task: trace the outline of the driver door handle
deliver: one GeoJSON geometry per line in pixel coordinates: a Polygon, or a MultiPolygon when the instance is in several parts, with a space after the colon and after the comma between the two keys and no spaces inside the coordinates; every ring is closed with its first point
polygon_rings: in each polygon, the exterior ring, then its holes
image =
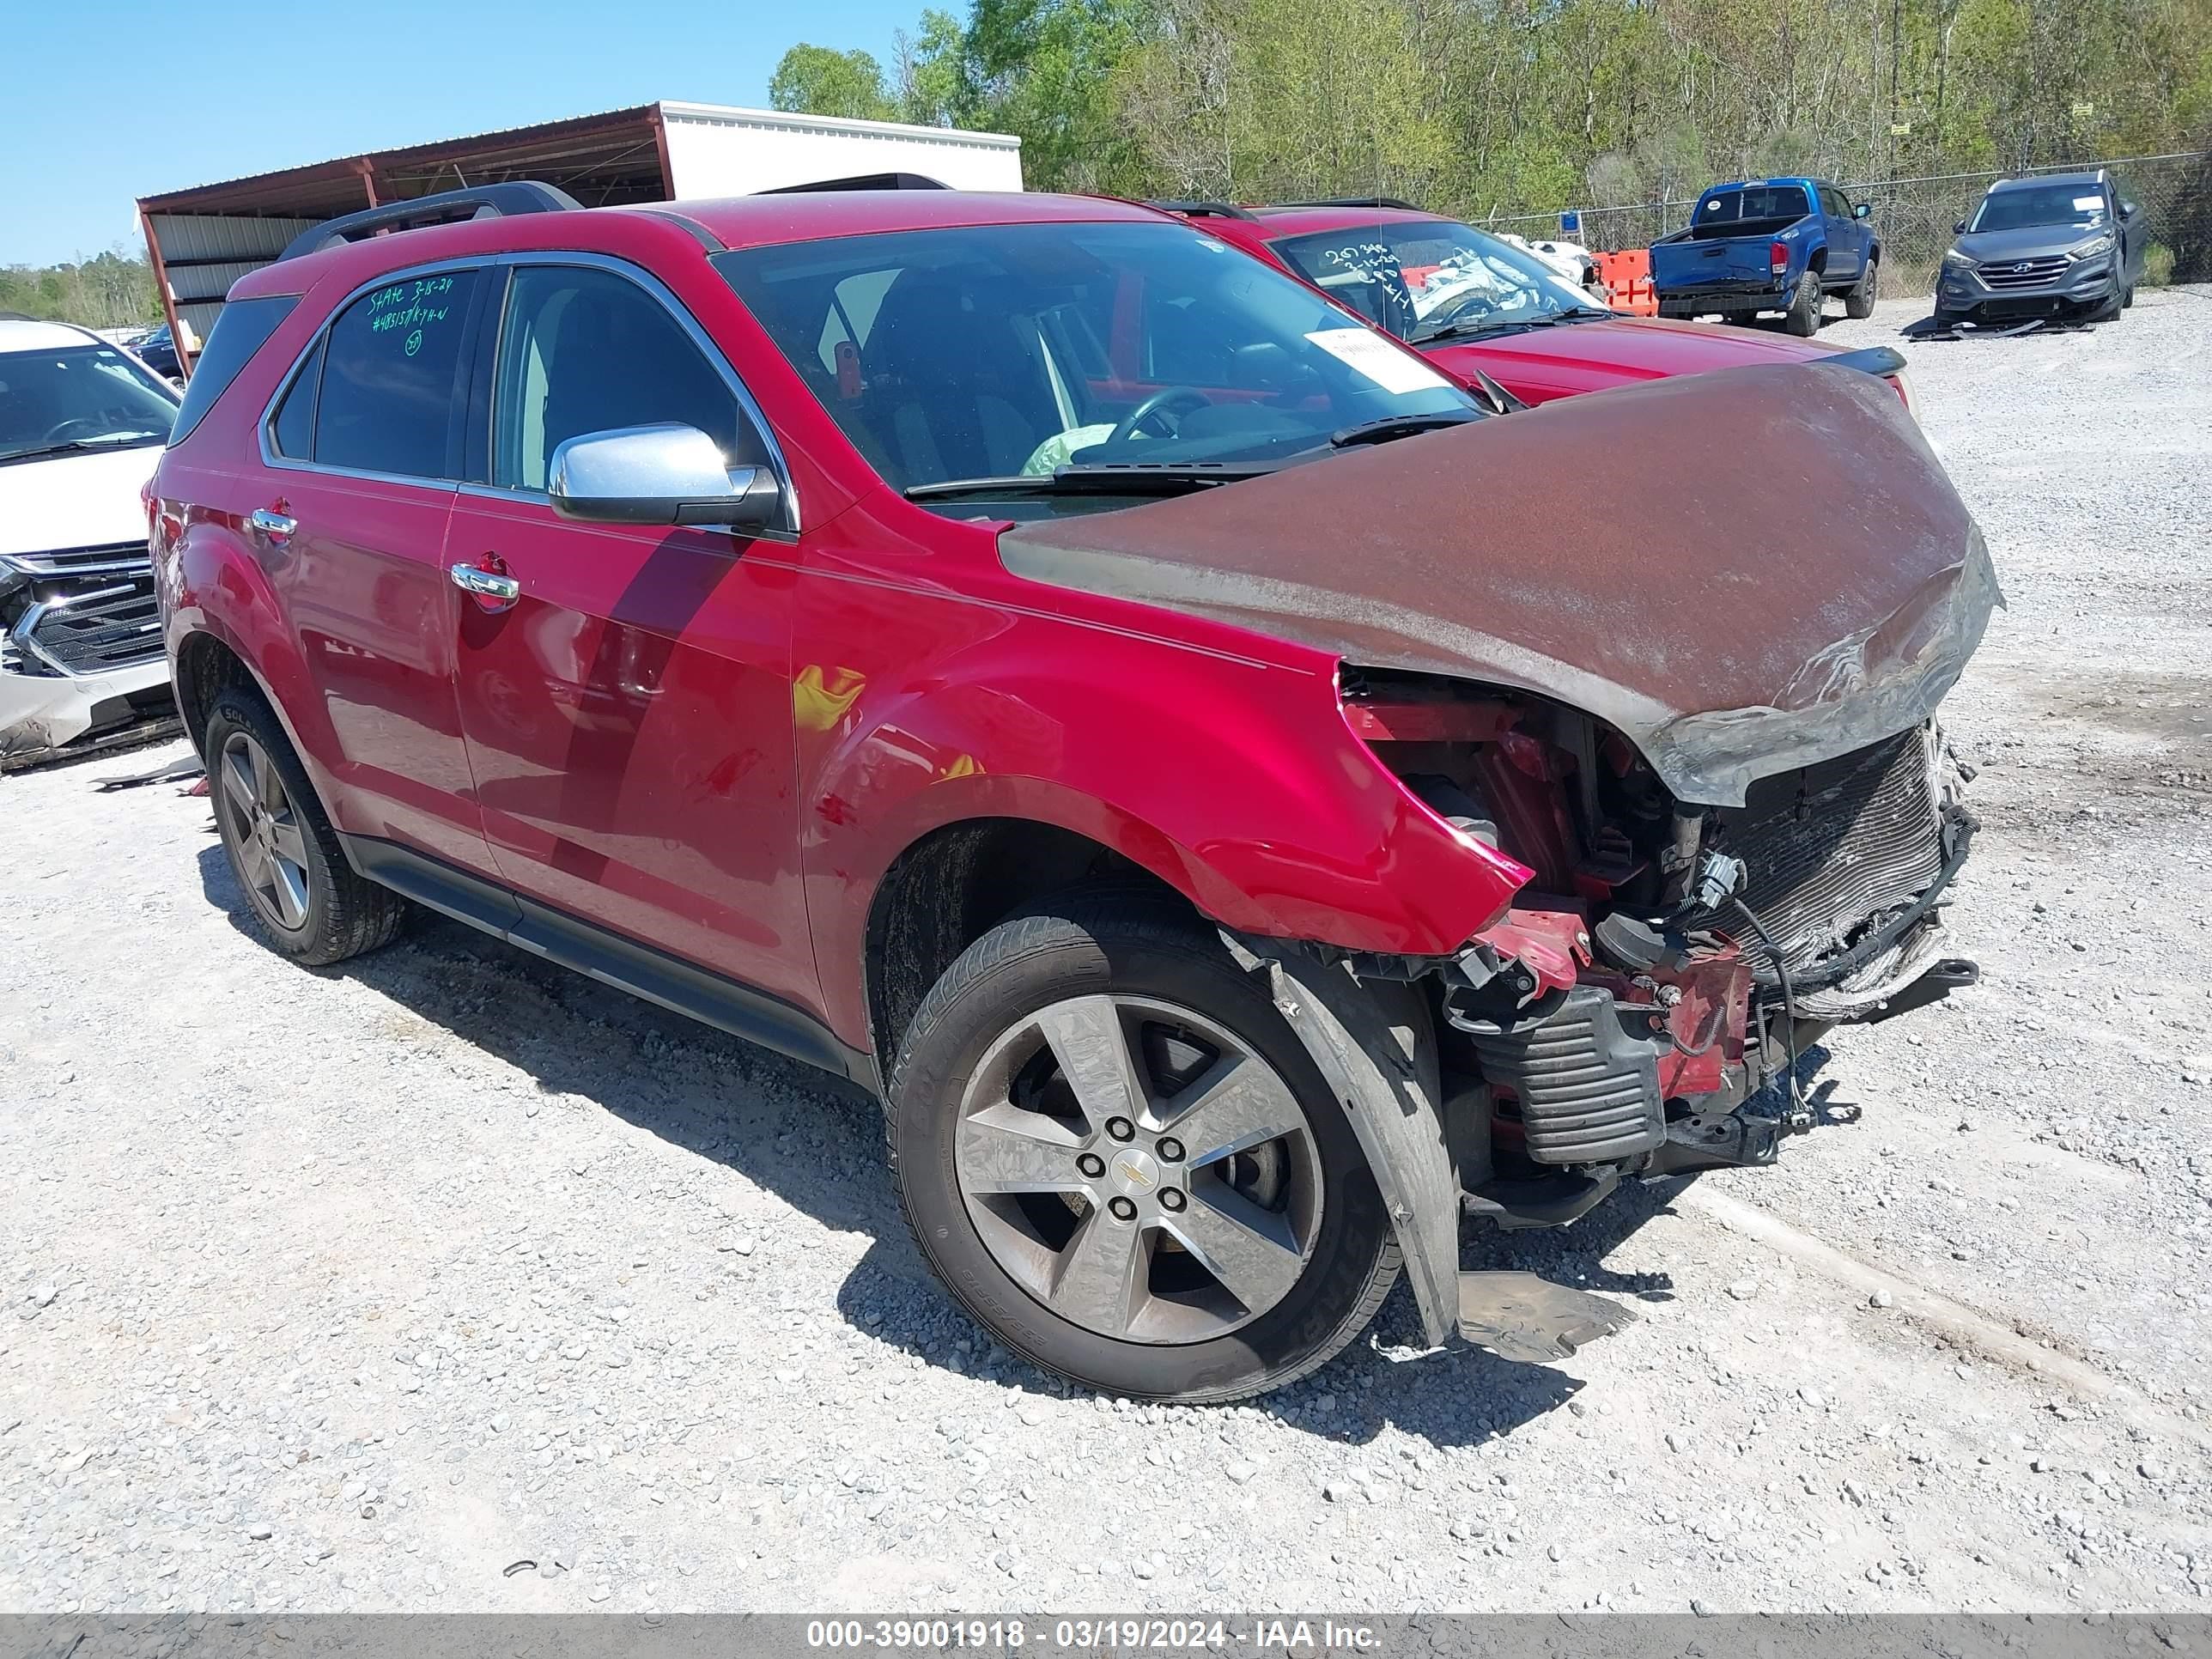
{"type": "Polygon", "coordinates": [[[454,563],[449,568],[450,579],[456,586],[476,596],[503,604],[511,604],[519,599],[521,590],[519,580],[511,576],[488,570],[466,563],[454,563]]]}

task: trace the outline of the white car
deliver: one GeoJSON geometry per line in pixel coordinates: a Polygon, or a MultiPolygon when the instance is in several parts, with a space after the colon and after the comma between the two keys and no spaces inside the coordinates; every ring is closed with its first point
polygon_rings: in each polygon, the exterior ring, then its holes
{"type": "Polygon", "coordinates": [[[0,319],[0,768],[104,745],[173,718],[140,491],[159,460],[179,404],[174,390],[129,355],[87,330],[64,324],[0,319]]]}

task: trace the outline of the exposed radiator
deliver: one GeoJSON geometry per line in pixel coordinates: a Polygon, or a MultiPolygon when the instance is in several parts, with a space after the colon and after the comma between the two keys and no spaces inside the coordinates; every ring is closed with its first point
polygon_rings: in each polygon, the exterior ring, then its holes
{"type": "Polygon", "coordinates": [[[1943,851],[1931,729],[1917,727],[1836,760],[1761,780],[1750,787],[1744,808],[1722,809],[1709,843],[1746,861],[1747,884],[1743,897],[1779,942],[1792,969],[1811,966],[1847,945],[1869,921],[1911,902],[1930,885],[1942,869],[1943,851]]]}

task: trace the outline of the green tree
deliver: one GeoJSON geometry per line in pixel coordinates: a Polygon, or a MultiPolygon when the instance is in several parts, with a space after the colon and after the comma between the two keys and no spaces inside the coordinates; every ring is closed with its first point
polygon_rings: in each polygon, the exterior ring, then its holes
{"type": "Polygon", "coordinates": [[[790,48],[780,60],[769,82],[770,106],[781,111],[854,118],[884,120],[896,118],[899,112],[886,88],[883,67],[871,53],[860,50],[842,52],[803,42],[790,48]]]}
{"type": "Polygon", "coordinates": [[[161,320],[160,300],[146,259],[119,246],[86,260],[46,267],[0,266],[0,312],[14,312],[39,319],[71,322],[93,328],[119,328],[151,324],[161,320]]]}
{"type": "Polygon", "coordinates": [[[897,33],[897,118],[913,125],[945,126],[970,125],[976,98],[969,71],[968,32],[955,16],[939,9],[922,12],[918,34],[897,33]]]}

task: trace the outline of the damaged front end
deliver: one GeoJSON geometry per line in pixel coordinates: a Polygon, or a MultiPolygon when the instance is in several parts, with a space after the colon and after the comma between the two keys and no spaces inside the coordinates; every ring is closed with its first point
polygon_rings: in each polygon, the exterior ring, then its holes
{"type": "Polygon", "coordinates": [[[1516,1359],[1559,1358],[1626,1316],[1616,1304],[1516,1274],[1459,1273],[1457,1224],[1463,1213],[1514,1230],[1571,1224],[1631,1180],[1774,1162],[1784,1139],[1812,1125],[1795,1082],[1795,1060],[1832,1025],[1888,1018],[1976,981],[1974,964],[1945,953],[1941,906],[1977,826],[1963,799],[1967,775],[1930,717],[1835,758],[1755,777],[1735,807],[1683,803],[1622,736],[1586,715],[1539,697],[1389,671],[1346,671],[1341,692],[1346,723],[1404,787],[1465,837],[1507,854],[1528,872],[1510,906],[1449,959],[1378,957],[1243,937],[1231,942],[1250,967],[1272,975],[1277,1004],[1347,1102],[1394,1218],[1432,1340],[1451,1331],[1516,1359]],[[1752,1104],[1770,1085],[1787,1091],[1772,1111],[1752,1104]]]}
{"type": "Polygon", "coordinates": [[[1476,1340],[1524,1353],[1530,1303],[1452,1283],[1462,1209],[1514,1228],[1571,1223],[1630,1178],[1772,1161],[1785,1134],[1809,1126],[1793,1062],[1830,1025],[1888,1018],[1974,981],[1974,965],[1945,954],[1939,909],[1976,827],[1935,715],[2002,600],[1983,537],[1920,432],[1887,388],[1866,374],[1817,365],[1723,371],[1574,399],[1170,502],[1007,532],[1000,555],[1015,573],[1257,630],[1333,656],[1348,734],[1466,845],[1487,877],[1518,878],[1511,897],[1449,957],[1387,957],[1246,937],[1236,939],[1325,1073],[1355,1021],[1315,1017],[1354,987],[1396,1007],[1407,994],[1434,1041],[1432,1076],[1388,1045],[1334,1062],[1397,1226],[1430,1334],[1511,1328],[1476,1340]],[[1789,1098],[1778,1114],[1746,1109],[1765,1086],[1781,1084],[1789,1098]]]}
{"type": "Polygon", "coordinates": [[[179,728],[170,689],[146,544],[138,542],[0,556],[0,772],[167,734],[179,728]]]}
{"type": "Polygon", "coordinates": [[[1343,690],[1347,721],[1404,786],[1460,831],[1519,860],[1529,877],[1509,908],[1449,961],[1429,966],[1449,1074],[1455,1066],[1480,1097],[1464,1107],[1486,1120],[1462,1171],[1474,1207],[1507,1225],[1558,1224],[1595,1204],[1622,1177],[1772,1160],[1778,1137],[1803,1119],[1739,1116],[1743,1102],[1784,1073],[1793,1055],[1834,1024],[1880,1018],[1973,981],[1972,966],[1943,954],[1941,898],[1966,854],[1976,823],[1963,801],[1966,775],[1930,718],[1834,758],[1756,777],[1736,807],[1685,804],[1626,740],[1584,714],[1540,699],[1386,672],[1350,672],[1343,690]]]}

